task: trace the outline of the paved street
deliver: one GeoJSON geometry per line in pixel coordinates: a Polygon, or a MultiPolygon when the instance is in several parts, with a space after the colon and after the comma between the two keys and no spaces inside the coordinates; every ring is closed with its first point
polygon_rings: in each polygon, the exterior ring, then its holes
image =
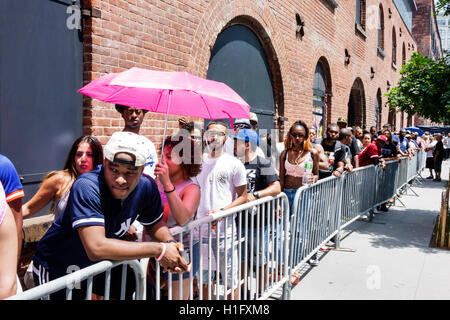
{"type": "MultiPolygon", "coordinates": [[[[441,192],[448,181],[450,161],[443,162],[442,182],[425,181],[422,185],[415,183],[413,189],[419,196],[417,197],[410,191],[400,199],[406,207],[397,202],[396,206],[390,208],[389,212],[377,214],[372,222],[357,221],[344,231],[340,247],[355,250],[354,252],[338,251],[332,250],[320,256],[320,265],[314,268],[307,266],[303,269],[301,282],[292,289],[291,299],[346,299],[367,300],[390,299],[407,300],[450,299],[450,250],[428,248],[432,232],[440,207],[441,192]]],[[[428,170],[421,173],[424,178],[429,175],[428,170]]]]}

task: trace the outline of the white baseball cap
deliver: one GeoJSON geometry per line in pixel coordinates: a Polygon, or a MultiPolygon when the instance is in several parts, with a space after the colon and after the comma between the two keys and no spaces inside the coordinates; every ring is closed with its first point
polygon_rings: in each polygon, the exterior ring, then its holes
{"type": "Polygon", "coordinates": [[[250,112],[250,121],[256,121],[254,122],[258,123],[258,118],[256,114],[252,112],[250,112]]]}
{"type": "Polygon", "coordinates": [[[130,132],[115,132],[107,143],[104,147],[104,157],[110,161],[114,162],[117,153],[127,153],[133,155],[135,159],[131,164],[137,167],[144,166],[151,152],[149,146],[148,140],[143,136],[130,132]]]}

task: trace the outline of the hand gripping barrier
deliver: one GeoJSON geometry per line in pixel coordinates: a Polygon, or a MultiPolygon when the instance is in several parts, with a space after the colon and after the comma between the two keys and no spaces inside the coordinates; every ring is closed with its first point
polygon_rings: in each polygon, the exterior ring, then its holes
{"type": "Polygon", "coordinates": [[[79,270],[49,282],[38,286],[8,298],[8,300],[35,300],[39,299],[48,300],[50,294],[66,289],[66,300],[72,300],[72,295],[73,289],[78,287],[82,281],[87,279],[85,300],[91,300],[93,287],[94,276],[105,273],[104,300],[109,300],[110,296],[111,274],[111,270],[115,267],[122,265],[122,269],[121,288],[120,299],[124,301],[125,297],[127,266],[130,266],[134,273],[136,286],[134,290],[134,300],[142,300],[144,295],[144,282],[145,276],[138,261],[137,260],[117,261],[114,262],[105,260],[85,268],[79,270]]]}

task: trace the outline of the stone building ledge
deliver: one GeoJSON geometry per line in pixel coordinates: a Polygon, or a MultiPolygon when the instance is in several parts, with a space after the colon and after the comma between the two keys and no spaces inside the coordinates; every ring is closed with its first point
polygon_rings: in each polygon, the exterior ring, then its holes
{"type": "Polygon", "coordinates": [[[23,236],[23,240],[25,244],[27,244],[39,241],[50,227],[54,219],[54,214],[45,214],[47,215],[37,217],[33,217],[23,220],[23,230],[22,228],[23,236]]]}

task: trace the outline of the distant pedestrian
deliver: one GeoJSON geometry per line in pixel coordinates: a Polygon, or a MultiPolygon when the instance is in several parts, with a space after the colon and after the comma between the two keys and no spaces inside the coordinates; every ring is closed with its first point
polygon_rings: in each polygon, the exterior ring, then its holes
{"type": "Polygon", "coordinates": [[[428,143],[426,145],[424,150],[426,153],[426,168],[429,169],[430,175],[425,179],[434,179],[433,173],[434,167],[434,159],[433,152],[434,148],[437,143],[437,141],[433,136],[425,134],[428,138],[427,139],[428,143]]]}
{"type": "Polygon", "coordinates": [[[436,134],[435,138],[437,142],[434,148],[433,152],[434,168],[436,176],[434,180],[432,181],[436,181],[440,182],[441,180],[441,168],[444,155],[444,148],[442,140],[442,136],[440,133],[436,134]]]}

